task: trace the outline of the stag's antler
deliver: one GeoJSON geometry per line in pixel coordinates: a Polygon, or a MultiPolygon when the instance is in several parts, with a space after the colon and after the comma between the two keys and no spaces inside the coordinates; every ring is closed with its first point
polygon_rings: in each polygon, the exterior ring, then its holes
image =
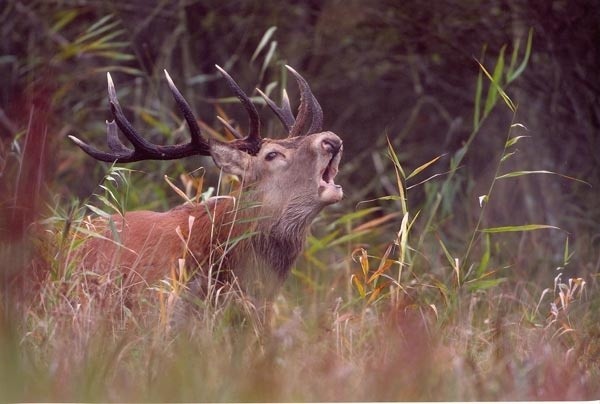
{"type": "Polygon", "coordinates": [[[183,114],[191,133],[191,141],[185,144],[171,145],[156,145],[145,140],[133,127],[124,114],[116,95],[115,87],[109,72],[107,76],[109,100],[114,121],[107,121],[107,144],[112,152],[103,152],[87,144],[74,136],[69,136],[70,139],[92,157],[98,160],[109,162],[125,163],[149,159],[160,160],[178,159],[184,157],[195,155],[210,155],[209,145],[201,135],[200,129],[189,105],[176,87],[165,69],[165,73],[172,95],[183,114]],[[134,149],[125,146],[118,137],[117,126],[131,143],[134,149]]]}
{"type": "MultiPolygon", "coordinates": [[[[219,66],[215,65],[226,80],[230,88],[236,95],[247,112],[248,113],[250,126],[248,135],[244,138],[232,141],[231,144],[242,150],[247,152],[252,155],[256,155],[260,149],[261,143],[262,142],[260,134],[260,120],[258,112],[254,105],[247,95],[243,92],[239,86],[227,72],[219,66]]],[[[226,127],[231,131],[233,128],[226,123],[226,127]]],[[[233,130],[236,135],[237,131],[233,130]]],[[[222,119],[221,122],[225,123],[222,119]]]]}
{"type": "Polygon", "coordinates": [[[259,93],[264,99],[267,104],[281,121],[288,133],[289,137],[302,136],[320,132],[322,131],[323,117],[322,109],[312,92],[306,80],[296,71],[288,65],[285,66],[294,76],[299,86],[301,93],[301,99],[296,119],[291,110],[289,99],[285,90],[283,89],[282,106],[280,107],[261,91],[257,89],[259,93]]]}
{"type": "MultiPolygon", "coordinates": [[[[118,101],[114,84],[109,72],[107,76],[109,100],[114,121],[107,121],[107,143],[111,152],[100,151],[74,136],[70,135],[69,138],[89,155],[98,160],[109,162],[125,163],[143,160],[166,160],[177,159],[194,155],[210,155],[210,148],[208,142],[202,137],[200,129],[188,103],[174,84],[166,69],[165,74],[172,94],[188,125],[191,136],[190,142],[176,145],[156,145],[145,140],[133,127],[126,117],[118,101]],[[117,131],[117,126],[133,146],[133,150],[126,146],[120,141],[117,131]]],[[[261,143],[260,132],[260,122],[258,112],[248,97],[231,77],[224,70],[217,66],[220,71],[248,113],[250,120],[250,129],[247,137],[230,142],[234,147],[254,155],[259,151],[261,143]]]]}
{"type": "MultiPolygon", "coordinates": [[[[84,151],[95,159],[107,162],[125,163],[143,160],[166,160],[177,159],[194,155],[210,155],[210,147],[207,141],[202,137],[200,129],[188,103],[177,88],[166,70],[164,70],[171,92],[189,127],[191,138],[189,143],[173,145],[156,145],[145,140],[133,127],[126,117],[118,101],[114,84],[109,73],[107,75],[109,100],[114,120],[106,122],[107,126],[107,143],[111,152],[100,151],[74,136],[69,135],[70,139],[84,151]],[[132,149],[124,145],[118,137],[117,126],[134,147],[132,149]]],[[[323,118],[322,110],[305,79],[291,67],[285,65],[297,80],[301,93],[301,99],[296,119],[292,112],[287,94],[284,89],[282,107],[278,106],[263,93],[258,90],[272,110],[279,118],[288,132],[290,137],[307,135],[321,131],[323,118]]],[[[217,65],[216,67],[226,80],[231,89],[239,99],[249,116],[249,131],[247,136],[243,137],[225,121],[220,120],[237,138],[228,144],[252,155],[256,155],[259,151],[262,143],[260,132],[260,120],[258,112],[251,100],[227,72],[217,65]]]]}

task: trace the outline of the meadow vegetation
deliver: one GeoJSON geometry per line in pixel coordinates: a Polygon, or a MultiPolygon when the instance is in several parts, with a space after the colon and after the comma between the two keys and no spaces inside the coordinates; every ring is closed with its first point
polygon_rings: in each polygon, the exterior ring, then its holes
{"type": "MultiPolygon", "coordinates": [[[[600,257],[598,253],[597,163],[580,150],[597,142],[586,119],[588,93],[581,92],[578,104],[567,91],[557,102],[561,115],[569,105],[581,119],[574,138],[564,138],[561,148],[566,163],[556,159],[555,137],[548,141],[541,131],[564,128],[543,113],[528,84],[548,76],[541,64],[550,57],[542,43],[544,22],[517,18],[524,3],[511,1],[514,35],[478,39],[467,58],[459,49],[464,32],[448,37],[449,48],[434,48],[432,31],[394,25],[410,14],[420,21],[450,16],[438,24],[449,30],[457,21],[446,12],[452,1],[423,12],[417,2],[363,10],[359,1],[292,6],[244,5],[236,13],[214,2],[146,5],[131,2],[129,6],[10,1],[2,16],[5,33],[0,66],[12,82],[1,94],[2,283],[0,313],[0,401],[218,401],[587,400],[600,398],[600,257]],[[246,89],[256,85],[276,97],[289,80],[282,66],[289,62],[304,74],[323,106],[327,127],[345,139],[339,180],[347,196],[316,219],[304,251],[275,303],[270,333],[265,333],[253,321],[253,310],[239,292],[213,290],[209,301],[195,301],[195,314],[172,330],[173,302],[185,291],[185,272],[173,267],[170,278],[150,287],[156,299],[133,311],[118,275],[108,279],[86,270],[78,253],[86,239],[100,236],[90,224],[93,219],[136,209],[165,210],[180,203],[201,200],[236,186],[235,178],[222,177],[208,159],[113,166],[94,162],[64,139],[69,132],[102,144],[106,104],[104,71],[120,73],[119,98],[129,100],[129,116],[155,143],[180,142],[188,135],[158,76],[164,67],[189,86],[184,92],[198,113],[204,134],[222,139],[230,135],[210,114],[235,120],[240,108],[209,65],[223,64],[246,89]],[[363,60],[356,56],[368,40],[381,46],[363,60]],[[336,41],[327,24],[338,14],[343,16],[336,41]],[[394,83],[397,63],[408,66],[401,84],[394,83]],[[311,35],[295,32],[291,17],[305,24],[311,35]],[[125,16],[137,10],[135,28],[127,25],[125,16]],[[152,28],[168,37],[162,42],[148,32],[152,28]],[[23,28],[10,23],[16,15],[26,20],[23,28]],[[344,93],[347,79],[353,88],[344,93]]],[[[485,33],[481,20],[468,13],[464,23],[485,33]]],[[[272,118],[265,130],[275,136],[278,130],[272,118]]],[[[505,18],[487,9],[481,16],[505,18]]]]}

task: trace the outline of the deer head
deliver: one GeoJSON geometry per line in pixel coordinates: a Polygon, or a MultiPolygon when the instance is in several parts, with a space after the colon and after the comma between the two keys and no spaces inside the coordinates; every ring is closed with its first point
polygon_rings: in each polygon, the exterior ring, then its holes
{"type": "Polygon", "coordinates": [[[262,138],[260,134],[260,120],[258,112],[249,98],[227,72],[216,66],[249,115],[249,128],[247,136],[243,137],[225,121],[220,120],[237,139],[227,143],[212,139],[208,141],[203,138],[196,120],[188,104],[165,70],[169,88],[189,127],[191,138],[190,143],[164,146],[149,143],[136,131],[126,117],[119,103],[111,76],[107,74],[109,100],[114,120],[107,123],[107,143],[111,152],[100,151],[73,136],[68,137],[94,159],[107,162],[126,163],[144,160],[170,160],[195,155],[211,155],[216,165],[225,172],[242,177],[245,184],[254,191],[253,197],[260,199],[263,205],[275,211],[291,203],[302,203],[312,216],[326,205],[337,202],[342,198],[342,188],[333,181],[337,173],[342,149],[342,140],[332,132],[322,132],[322,110],[305,79],[291,67],[286,66],[296,79],[301,91],[301,100],[297,116],[293,115],[287,95],[284,89],[282,106],[278,106],[262,92],[257,90],[282,123],[288,135],[282,139],[262,138]],[[133,145],[133,149],[126,146],[119,139],[117,127],[133,145]]]}

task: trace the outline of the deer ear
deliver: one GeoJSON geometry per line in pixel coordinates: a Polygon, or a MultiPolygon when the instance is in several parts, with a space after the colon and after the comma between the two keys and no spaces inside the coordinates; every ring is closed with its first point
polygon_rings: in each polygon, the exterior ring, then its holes
{"type": "Polygon", "coordinates": [[[242,176],[247,172],[250,162],[250,155],[230,145],[211,139],[210,144],[210,153],[216,165],[224,171],[230,174],[242,176]]]}

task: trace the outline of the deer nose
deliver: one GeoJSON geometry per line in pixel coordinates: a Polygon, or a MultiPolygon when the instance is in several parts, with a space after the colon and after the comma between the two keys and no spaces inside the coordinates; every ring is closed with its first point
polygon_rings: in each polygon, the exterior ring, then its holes
{"type": "Polygon", "coordinates": [[[342,141],[338,139],[331,138],[322,140],[322,147],[327,151],[333,154],[337,154],[341,148],[342,146],[342,141]]]}

